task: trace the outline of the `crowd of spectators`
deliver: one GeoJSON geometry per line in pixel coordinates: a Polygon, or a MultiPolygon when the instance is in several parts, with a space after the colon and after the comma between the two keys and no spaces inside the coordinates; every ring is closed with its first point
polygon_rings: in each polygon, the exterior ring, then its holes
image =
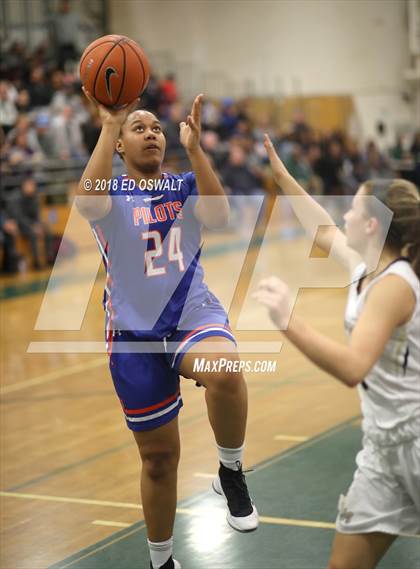
{"type": "MultiPolygon", "coordinates": [[[[37,188],[45,182],[45,174],[52,163],[61,164],[77,163],[75,178],[94,149],[101,127],[97,112],[82,95],[77,70],[77,61],[71,61],[79,54],[67,44],[63,45],[58,58],[51,58],[44,43],[30,54],[20,42],[14,42],[4,54],[0,68],[0,173],[9,183],[2,185],[2,211],[0,219],[1,270],[8,272],[19,271],[19,255],[14,248],[15,238],[19,233],[29,242],[34,268],[42,268],[38,249],[39,235],[44,235],[47,262],[52,262],[51,236],[40,220],[40,209],[37,188]],[[17,199],[9,200],[10,195],[17,193],[17,199]]],[[[220,175],[228,192],[234,195],[262,195],[267,177],[267,159],[263,144],[264,133],[269,132],[277,150],[291,173],[311,193],[323,195],[342,195],[353,194],[361,182],[370,178],[388,178],[403,170],[418,184],[420,175],[420,132],[411,139],[399,137],[388,153],[381,152],[373,140],[362,147],[343,132],[319,133],[308,125],[302,113],[297,113],[294,119],[278,128],[270,116],[263,116],[256,119],[251,110],[250,99],[236,100],[227,98],[222,100],[204,100],[202,114],[202,144],[220,175]]],[[[180,99],[175,76],[170,74],[161,79],[153,75],[139,104],[159,115],[164,125],[167,142],[167,157],[171,167],[175,164],[181,169],[188,167],[185,154],[179,140],[179,124],[189,110],[180,99]]],[[[124,169],[121,161],[116,157],[115,168],[124,169]]]]}

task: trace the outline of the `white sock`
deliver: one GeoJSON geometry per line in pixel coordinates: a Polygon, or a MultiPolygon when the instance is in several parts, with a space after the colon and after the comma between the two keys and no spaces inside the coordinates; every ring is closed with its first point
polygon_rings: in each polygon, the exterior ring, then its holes
{"type": "Polygon", "coordinates": [[[244,450],[244,443],[241,447],[237,448],[227,448],[221,447],[217,445],[219,460],[226,468],[237,471],[242,465],[243,456],[244,450]]]}
{"type": "Polygon", "coordinates": [[[150,555],[151,562],[154,569],[158,569],[167,562],[167,560],[171,557],[173,549],[173,535],[171,538],[165,541],[161,542],[152,542],[148,539],[148,543],[150,555]]]}

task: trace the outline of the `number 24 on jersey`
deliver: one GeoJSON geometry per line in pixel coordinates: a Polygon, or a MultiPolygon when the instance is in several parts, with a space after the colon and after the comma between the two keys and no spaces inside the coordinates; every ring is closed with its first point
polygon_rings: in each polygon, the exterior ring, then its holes
{"type": "Polygon", "coordinates": [[[152,248],[148,249],[145,253],[145,267],[147,276],[150,277],[166,274],[166,266],[156,266],[155,264],[156,260],[164,255],[164,250],[163,245],[167,246],[167,258],[169,262],[178,262],[179,272],[184,272],[185,268],[184,265],[183,254],[181,248],[181,227],[174,227],[171,228],[167,237],[163,243],[162,241],[162,237],[159,231],[155,230],[142,233],[142,239],[147,240],[151,239],[154,243],[152,248]]]}

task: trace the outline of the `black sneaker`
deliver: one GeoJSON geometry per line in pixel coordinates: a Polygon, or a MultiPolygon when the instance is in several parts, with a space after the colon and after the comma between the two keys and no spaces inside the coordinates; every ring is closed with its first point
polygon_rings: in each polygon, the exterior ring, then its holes
{"type": "MultiPolygon", "coordinates": [[[[179,562],[177,561],[171,556],[165,563],[165,564],[160,567],[159,569],[181,569],[181,566],[179,562]]],[[[153,569],[153,566],[151,562],[150,563],[150,569],[153,569]]]]}
{"type": "Polygon", "coordinates": [[[230,526],[234,529],[241,532],[247,532],[256,530],[259,522],[258,514],[257,510],[250,497],[246,483],[245,477],[242,471],[242,467],[239,463],[239,470],[235,471],[227,468],[222,464],[220,466],[218,476],[212,483],[213,490],[218,494],[224,496],[227,502],[228,508],[227,520],[230,526]]]}

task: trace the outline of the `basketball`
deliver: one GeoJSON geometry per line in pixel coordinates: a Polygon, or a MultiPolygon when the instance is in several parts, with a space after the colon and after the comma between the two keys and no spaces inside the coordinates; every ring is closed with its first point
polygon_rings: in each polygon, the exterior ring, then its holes
{"type": "Polygon", "coordinates": [[[140,96],[148,84],[150,68],[148,60],[144,52],[136,42],[126,36],[118,35],[106,35],[92,42],[85,50],[80,61],[80,77],[82,84],[97,102],[107,107],[111,107],[116,109],[121,108],[130,103],[140,96]]]}

